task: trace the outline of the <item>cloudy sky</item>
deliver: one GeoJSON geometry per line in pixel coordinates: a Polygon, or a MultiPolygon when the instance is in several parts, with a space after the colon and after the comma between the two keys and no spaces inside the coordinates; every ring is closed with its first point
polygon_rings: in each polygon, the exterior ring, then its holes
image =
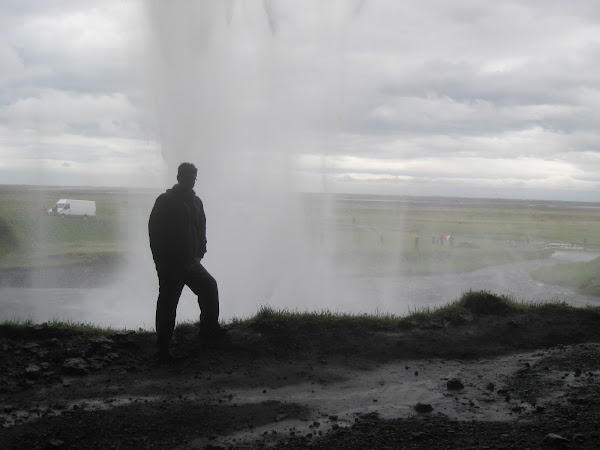
{"type": "Polygon", "coordinates": [[[594,0],[507,0],[500,2],[461,0],[235,1],[204,2],[76,1],[0,1],[0,183],[114,186],[162,186],[180,160],[190,160],[200,166],[200,183],[263,187],[284,186],[297,190],[420,195],[471,196],[596,201],[600,186],[600,3],[594,0]]]}

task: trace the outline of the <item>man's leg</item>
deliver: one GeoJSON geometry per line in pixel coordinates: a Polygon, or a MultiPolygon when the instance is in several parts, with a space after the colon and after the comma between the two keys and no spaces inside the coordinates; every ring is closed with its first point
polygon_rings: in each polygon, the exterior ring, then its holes
{"type": "Polygon", "coordinates": [[[183,280],[174,273],[167,273],[158,271],[159,283],[159,294],[157,302],[156,319],[157,344],[159,352],[159,356],[168,354],[171,339],[175,325],[177,305],[184,285],[183,280]]]}
{"type": "Polygon", "coordinates": [[[217,331],[220,328],[218,320],[219,316],[219,302],[217,282],[203,266],[198,262],[193,265],[185,274],[184,281],[198,297],[198,301],[201,312],[200,321],[200,330],[209,334],[213,331],[217,331]]]}

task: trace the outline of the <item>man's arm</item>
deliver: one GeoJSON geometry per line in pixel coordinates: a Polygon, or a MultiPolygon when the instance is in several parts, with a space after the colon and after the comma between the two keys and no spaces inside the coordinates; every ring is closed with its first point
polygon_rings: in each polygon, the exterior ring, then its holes
{"type": "Polygon", "coordinates": [[[156,200],[149,218],[148,227],[150,246],[154,261],[158,263],[161,261],[165,262],[167,258],[166,238],[167,234],[167,224],[168,216],[164,198],[161,194],[156,200]]]}
{"type": "Polygon", "coordinates": [[[196,199],[196,203],[198,210],[198,228],[197,232],[198,248],[197,250],[198,254],[197,256],[201,258],[203,257],[207,250],[206,245],[207,241],[206,236],[206,218],[203,206],[203,202],[197,197],[196,199]]]}

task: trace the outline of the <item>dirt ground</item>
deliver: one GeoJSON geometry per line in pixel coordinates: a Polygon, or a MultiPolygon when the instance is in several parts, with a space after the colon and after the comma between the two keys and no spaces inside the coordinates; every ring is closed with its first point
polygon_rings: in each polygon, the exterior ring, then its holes
{"type": "Polygon", "coordinates": [[[261,321],[253,325],[230,325],[225,341],[212,345],[202,342],[192,327],[178,329],[174,346],[176,360],[166,366],[156,363],[153,333],[119,332],[102,337],[55,329],[42,325],[26,328],[0,326],[0,448],[124,449],[285,448],[548,448],[600,448],[600,315],[583,309],[570,311],[558,307],[493,315],[462,314],[439,321],[416,320],[397,328],[357,328],[350,323],[322,327],[310,322],[261,321]]]}

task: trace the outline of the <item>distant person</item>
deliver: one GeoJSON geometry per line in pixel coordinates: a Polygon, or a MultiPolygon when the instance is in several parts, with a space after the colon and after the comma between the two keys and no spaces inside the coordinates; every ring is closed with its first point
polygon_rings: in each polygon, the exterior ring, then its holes
{"type": "Polygon", "coordinates": [[[200,263],[206,251],[206,219],[202,202],[193,189],[197,175],[197,168],[192,163],[183,163],[178,167],[177,184],[158,197],[151,212],[148,225],[150,245],[159,280],[159,292],[156,311],[156,324],[158,355],[160,362],[171,361],[170,343],[175,325],[177,304],[185,284],[197,295],[201,312],[200,319],[200,334],[203,338],[212,339],[222,336],[223,332],[219,324],[219,303],[217,282],[200,263]]]}
{"type": "Polygon", "coordinates": [[[415,236],[415,249],[419,250],[418,249],[419,245],[419,236],[415,236]]]}
{"type": "Polygon", "coordinates": [[[452,235],[448,235],[447,239],[449,244],[449,247],[453,247],[454,237],[452,235]]]}

